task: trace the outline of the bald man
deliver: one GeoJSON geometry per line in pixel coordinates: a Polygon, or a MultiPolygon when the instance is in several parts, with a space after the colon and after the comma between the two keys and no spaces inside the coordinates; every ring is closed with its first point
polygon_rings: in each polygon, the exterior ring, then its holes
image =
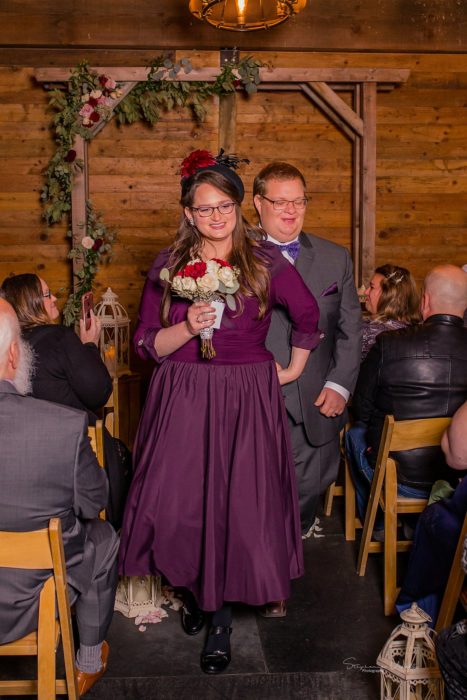
{"type": "MultiPolygon", "coordinates": [[[[440,265],[431,270],[424,282],[421,306],[423,323],[400,330],[382,333],[362,365],[353,399],[353,412],[357,426],[349,437],[348,448],[361,511],[363,502],[369,493],[369,486],[376,460],[385,415],[393,414],[397,420],[446,416],[451,416],[467,400],[467,330],[463,325],[463,316],[467,303],[467,273],[453,265],[440,265]]],[[[407,452],[397,452],[399,496],[426,497],[436,479],[444,478],[455,484],[459,476],[448,467],[440,448],[428,448],[407,452]]]]}

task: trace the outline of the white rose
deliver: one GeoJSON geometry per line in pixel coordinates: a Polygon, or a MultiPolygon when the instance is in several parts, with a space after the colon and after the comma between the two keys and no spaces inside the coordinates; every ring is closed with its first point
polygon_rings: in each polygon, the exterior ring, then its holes
{"type": "Polygon", "coordinates": [[[235,286],[235,280],[234,273],[232,269],[227,267],[223,267],[218,271],[218,276],[221,281],[227,288],[231,288],[235,286]]]}
{"type": "Polygon", "coordinates": [[[195,279],[189,277],[183,278],[182,276],[181,281],[181,285],[183,290],[190,292],[195,292],[197,291],[197,287],[195,279]]]}
{"type": "Polygon", "coordinates": [[[81,241],[81,245],[86,249],[90,249],[93,247],[95,240],[89,236],[85,236],[81,241]]]}
{"type": "Polygon", "coordinates": [[[176,291],[182,291],[182,279],[183,279],[180,275],[176,275],[173,279],[171,284],[172,288],[176,291]]]}
{"type": "Polygon", "coordinates": [[[209,260],[206,264],[207,270],[208,273],[212,275],[217,275],[220,267],[219,263],[213,260],[209,260]]]}
{"type": "Polygon", "coordinates": [[[219,287],[219,281],[217,277],[211,274],[207,273],[202,277],[196,280],[197,285],[199,290],[204,293],[217,291],[219,287]]]}
{"type": "Polygon", "coordinates": [[[90,93],[90,97],[97,99],[101,97],[102,95],[102,91],[100,90],[92,90],[90,93]]]}

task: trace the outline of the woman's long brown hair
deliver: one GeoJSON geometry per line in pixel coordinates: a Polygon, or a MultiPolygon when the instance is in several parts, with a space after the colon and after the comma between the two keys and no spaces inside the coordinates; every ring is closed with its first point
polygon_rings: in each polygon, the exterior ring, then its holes
{"type": "Polygon", "coordinates": [[[402,321],[409,324],[414,324],[419,323],[421,319],[420,308],[420,298],[415,281],[408,269],[390,264],[386,264],[375,269],[375,273],[382,275],[381,286],[381,294],[378,301],[376,318],[383,321],[392,320],[402,321]]]}
{"type": "Polygon", "coordinates": [[[41,281],[36,274],[25,273],[8,277],[2,282],[2,289],[5,295],[6,300],[12,305],[17,315],[21,329],[30,328],[37,325],[49,324],[52,322],[46,311],[43,300],[41,281]]]}
{"type": "MultiPolygon", "coordinates": [[[[240,269],[238,301],[237,306],[240,313],[243,309],[242,297],[257,297],[259,304],[258,318],[263,318],[267,310],[270,275],[265,261],[258,255],[259,241],[266,236],[261,230],[251,224],[242,216],[240,195],[233,184],[221,174],[214,171],[201,171],[193,176],[189,187],[181,198],[182,214],[175,240],[171,248],[168,264],[170,272],[170,279],[192,259],[201,256],[203,238],[196,227],[189,224],[182,209],[192,207],[197,187],[202,184],[208,184],[218,189],[235,203],[236,223],[232,236],[232,249],[228,262],[240,269]]],[[[171,300],[170,285],[166,283],[161,308],[161,322],[165,328],[170,325],[168,320],[171,300]]]]}

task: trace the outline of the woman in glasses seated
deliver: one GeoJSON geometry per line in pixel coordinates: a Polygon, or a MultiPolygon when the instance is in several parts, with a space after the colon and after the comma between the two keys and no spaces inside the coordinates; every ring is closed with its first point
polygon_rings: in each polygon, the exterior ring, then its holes
{"type": "Polygon", "coordinates": [[[421,319],[420,310],[420,299],[416,284],[410,272],[405,268],[389,264],[386,264],[376,269],[365,292],[365,307],[368,314],[363,320],[362,362],[377,339],[377,335],[384,331],[397,330],[412,324],[419,323],[421,319]]]}
{"type": "MultiPolygon", "coordinates": [[[[34,351],[34,374],[32,378],[33,395],[38,398],[73,407],[87,412],[90,426],[95,424],[97,418],[95,411],[105,405],[112,391],[112,380],[98,350],[98,343],[101,327],[99,319],[91,312],[91,327],[86,331],[84,320],[80,320],[80,332],[79,337],[73,330],[58,323],[59,311],[56,305],[57,300],[50,290],[46,282],[35,274],[20,274],[4,279],[2,286],[5,297],[16,311],[23,335],[34,351]]],[[[107,518],[117,527],[122,514],[125,489],[118,456],[111,436],[105,431],[104,444],[106,469],[109,476],[109,503],[107,507],[107,518]]]]}

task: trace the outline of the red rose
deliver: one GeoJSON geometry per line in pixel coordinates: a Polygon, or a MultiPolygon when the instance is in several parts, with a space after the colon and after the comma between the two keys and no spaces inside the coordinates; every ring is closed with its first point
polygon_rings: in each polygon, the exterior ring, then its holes
{"type": "Polygon", "coordinates": [[[70,149],[67,154],[64,158],[65,162],[72,163],[76,158],[77,154],[75,150],[71,149],[70,149]]]}
{"type": "Polygon", "coordinates": [[[96,252],[99,251],[99,250],[103,244],[103,239],[99,238],[97,240],[96,238],[94,245],[92,246],[92,250],[96,252]]]}
{"type": "Polygon", "coordinates": [[[98,112],[95,111],[91,113],[90,117],[89,117],[92,122],[96,123],[100,120],[100,116],[98,112]]]}
{"type": "Polygon", "coordinates": [[[233,82],[233,86],[236,88],[244,86],[241,79],[235,79],[233,82]]]}
{"type": "Polygon", "coordinates": [[[231,264],[224,260],[223,259],[213,258],[212,260],[216,262],[222,267],[226,267],[232,269],[233,269],[233,266],[231,264]]]}
{"type": "Polygon", "coordinates": [[[206,150],[195,150],[182,161],[180,173],[183,178],[189,177],[195,173],[201,168],[217,164],[217,162],[212,154],[206,150]]]}
{"type": "Polygon", "coordinates": [[[92,97],[89,97],[88,102],[88,104],[92,107],[93,107],[97,106],[98,102],[96,98],[92,97]]]}
{"type": "Polygon", "coordinates": [[[202,277],[206,274],[207,267],[205,262],[201,261],[187,265],[185,267],[182,271],[182,277],[189,277],[195,279],[202,277]]]}
{"type": "Polygon", "coordinates": [[[108,78],[103,74],[99,76],[98,80],[101,86],[104,87],[106,85],[108,78]]]}

